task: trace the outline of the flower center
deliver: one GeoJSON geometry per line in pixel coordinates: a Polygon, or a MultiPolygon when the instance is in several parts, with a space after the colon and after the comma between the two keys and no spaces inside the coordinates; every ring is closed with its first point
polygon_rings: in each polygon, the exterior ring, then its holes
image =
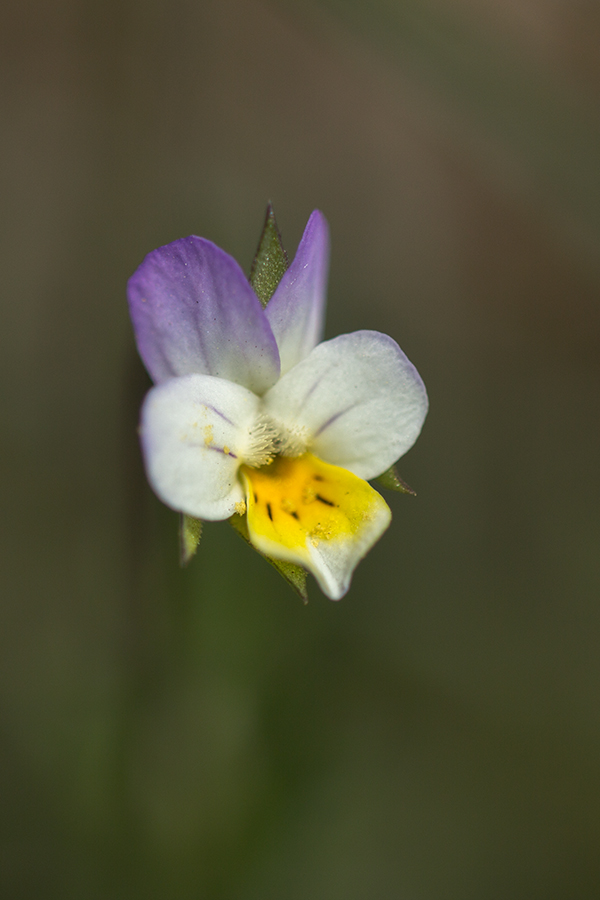
{"type": "Polygon", "coordinates": [[[247,442],[242,455],[245,465],[257,469],[270,464],[277,456],[293,458],[301,456],[306,451],[308,444],[308,435],[305,430],[300,428],[292,430],[278,423],[266,414],[261,414],[249,430],[247,442]]]}

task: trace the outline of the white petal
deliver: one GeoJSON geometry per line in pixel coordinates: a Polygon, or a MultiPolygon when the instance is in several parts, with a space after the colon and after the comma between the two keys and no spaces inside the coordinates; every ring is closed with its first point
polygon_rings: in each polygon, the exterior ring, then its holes
{"type": "Polygon", "coordinates": [[[148,478],[157,495],[170,507],[201,519],[218,520],[230,517],[244,496],[237,474],[240,463],[240,452],[247,440],[248,430],[257,415],[259,400],[252,392],[241,386],[212,376],[193,374],[168,380],[150,390],[143,404],[140,431],[148,478]]]}
{"type": "Polygon", "coordinates": [[[428,402],[424,385],[417,371],[394,341],[386,335],[370,331],[358,331],[320,344],[305,359],[286,374],[264,397],[265,409],[277,421],[293,432],[304,430],[307,437],[309,450],[324,460],[345,468],[364,479],[371,479],[385,471],[412,446],[420,432],[427,412],[428,402]]]}

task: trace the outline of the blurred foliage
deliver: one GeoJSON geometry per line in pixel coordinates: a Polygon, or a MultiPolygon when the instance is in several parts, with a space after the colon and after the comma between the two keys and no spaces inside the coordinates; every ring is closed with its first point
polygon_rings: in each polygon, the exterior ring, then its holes
{"type": "MultiPolygon", "coordinates": [[[[386,53],[408,76],[423,82],[457,120],[454,127],[466,129],[461,141],[468,140],[468,130],[473,127],[488,144],[488,154],[478,153],[479,161],[510,183],[516,195],[527,185],[526,202],[541,205],[562,233],[562,237],[584,256],[599,275],[597,241],[600,234],[600,172],[597,161],[600,142],[600,122],[597,93],[581,91],[581,85],[565,83],[564,72],[538,65],[530,57],[499,37],[497,29],[485,29],[469,5],[431,0],[315,0],[292,0],[292,5],[314,14],[315,9],[327,10],[335,22],[350,29],[373,45],[374,51],[386,53]],[[581,242],[588,229],[594,238],[581,242]]],[[[544,17],[553,14],[551,9],[539,3],[539,26],[544,28],[544,17]]],[[[597,8],[588,3],[589,14],[599,33],[597,8]]]]}

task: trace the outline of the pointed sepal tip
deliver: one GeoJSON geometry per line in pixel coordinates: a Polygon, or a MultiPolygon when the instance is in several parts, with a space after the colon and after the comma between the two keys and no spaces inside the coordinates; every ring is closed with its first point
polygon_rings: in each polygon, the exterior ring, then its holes
{"type": "Polygon", "coordinates": [[[416,496],[416,492],[400,477],[394,465],[392,467],[383,473],[374,480],[382,487],[386,489],[414,496],[416,496]]]}
{"type": "Polygon", "coordinates": [[[263,230],[250,272],[250,283],[263,307],[266,307],[289,265],[287,254],[283,246],[272,205],[269,201],[267,208],[263,230]]]}
{"type": "Polygon", "coordinates": [[[182,513],[180,517],[179,540],[180,538],[180,565],[183,567],[187,566],[197,551],[202,532],[202,520],[182,513]]]}

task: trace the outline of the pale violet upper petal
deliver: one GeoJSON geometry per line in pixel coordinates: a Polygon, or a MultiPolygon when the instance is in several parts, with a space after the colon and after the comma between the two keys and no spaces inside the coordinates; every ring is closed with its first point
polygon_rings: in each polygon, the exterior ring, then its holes
{"type": "Polygon", "coordinates": [[[279,355],[274,335],[260,303],[236,261],[210,241],[193,235],[157,249],[148,255],[128,282],[128,299],[139,352],[153,380],[159,383],[171,377],[197,373],[220,377],[242,385],[260,394],[274,384],[279,375],[279,355]]]}
{"type": "Polygon", "coordinates": [[[280,379],[264,396],[265,410],[292,432],[303,431],[311,452],[328,462],[343,467],[365,479],[371,479],[385,471],[413,445],[421,430],[428,408],[427,394],[419,374],[393,339],[374,331],[357,331],[320,344],[301,362],[280,379]]]}
{"type": "Polygon", "coordinates": [[[281,373],[285,373],[307,356],[321,338],[323,330],[329,259],[329,238],[327,221],[319,210],[315,210],[310,217],[293,262],[283,276],[265,311],[278,345],[281,362],[281,373]]]}
{"type": "Polygon", "coordinates": [[[202,519],[219,520],[230,517],[244,496],[237,474],[249,429],[256,416],[260,400],[255,394],[241,386],[216,377],[193,374],[168,380],[150,390],[142,407],[140,431],[146,469],[149,481],[157,494],[169,507],[202,519]]]}

